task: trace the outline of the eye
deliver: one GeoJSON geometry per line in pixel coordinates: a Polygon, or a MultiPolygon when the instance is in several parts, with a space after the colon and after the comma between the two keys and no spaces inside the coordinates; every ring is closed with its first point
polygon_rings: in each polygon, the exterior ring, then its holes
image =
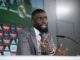
{"type": "Polygon", "coordinates": [[[46,19],[47,19],[47,16],[43,17],[46,19]]]}

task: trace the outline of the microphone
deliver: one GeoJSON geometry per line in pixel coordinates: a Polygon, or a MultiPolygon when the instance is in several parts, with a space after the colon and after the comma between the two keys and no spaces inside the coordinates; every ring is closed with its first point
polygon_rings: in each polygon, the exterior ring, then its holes
{"type": "Polygon", "coordinates": [[[56,35],[56,37],[66,38],[65,37],[65,36],[60,35],[56,35]]]}
{"type": "Polygon", "coordinates": [[[73,41],[75,43],[79,45],[80,45],[80,43],[79,43],[73,39],[69,37],[61,35],[56,35],[56,37],[62,38],[66,38],[73,41]]]}

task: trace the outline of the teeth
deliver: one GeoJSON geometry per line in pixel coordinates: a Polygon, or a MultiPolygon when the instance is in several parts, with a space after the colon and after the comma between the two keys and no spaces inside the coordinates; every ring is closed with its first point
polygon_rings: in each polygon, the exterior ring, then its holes
{"type": "Polygon", "coordinates": [[[43,24],[42,28],[46,28],[45,24],[44,26],[43,24]]]}

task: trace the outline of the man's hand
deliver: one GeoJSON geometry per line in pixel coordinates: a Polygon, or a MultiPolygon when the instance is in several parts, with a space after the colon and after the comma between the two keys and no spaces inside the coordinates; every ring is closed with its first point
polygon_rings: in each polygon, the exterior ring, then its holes
{"type": "Polygon", "coordinates": [[[68,48],[65,48],[63,47],[63,44],[60,44],[60,47],[57,49],[52,48],[49,46],[49,43],[47,39],[42,41],[42,42],[40,42],[41,45],[45,50],[48,54],[57,55],[57,56],[64,56],[67,50],[68,51],[68,48]],[[56,51],[55,50],[56,50],[56,51]],[[55,52],[54,52],[55,51],[55,52]]]}
{"type": "Polygon", "coordinates": [[[58,49],[56,49],[55,55],[60,56],[64,56],[66,52],[67,50],[68,52],[68,48],[64,48],[62,43],[58,49]]]}
{"type": "Polygon", "coordinates": [[[53,52],[53,47],[52,49],[49,45],[49,43],[47,39],[45,40],[44,40],[40,43],[41,45],[45,50],[48,54],[52,54],[53,52]]]}
{"type": "Polygon", "coordinates": [[[40,43],[42,47],[46,48],[49,47],[49,43],[47,39],[45,40],[44,40],[40,43]]]}

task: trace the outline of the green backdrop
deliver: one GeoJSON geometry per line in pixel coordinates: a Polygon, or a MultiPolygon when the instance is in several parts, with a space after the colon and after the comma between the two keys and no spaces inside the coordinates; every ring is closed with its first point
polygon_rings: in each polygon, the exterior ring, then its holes
{"type": "Polygon", "coordinates": [[[39,8],[43,8],[43,4],[42,6],[43,2],[42,0],[0,0],[0,24],[6,24],[4,23],[11,24],[20,25],[30,27],[31,25],[31,13],[34,9],[39,8]]]}

